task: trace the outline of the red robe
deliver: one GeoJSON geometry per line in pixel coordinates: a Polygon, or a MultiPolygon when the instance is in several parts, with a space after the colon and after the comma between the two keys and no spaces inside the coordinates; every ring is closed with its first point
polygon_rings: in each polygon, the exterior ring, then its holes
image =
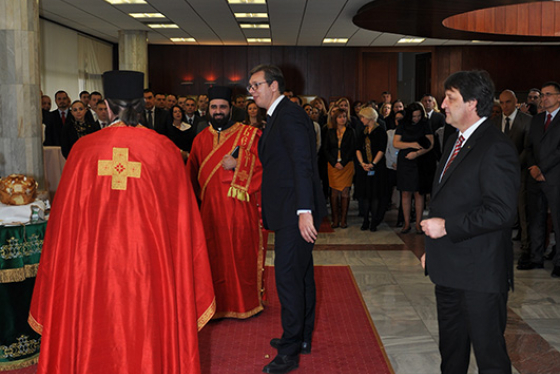
{"type": "Polygon", "coordinates": [[[196,136],[187,163],[187,173],[190,177],[195,191],[201,202],[200,207],[211,266],[216,300],[216,313],[214,318],[230,317],[235,318],[248,318],[263,310],[262,298],[265,251],[260,223],[260,215],[259,210],[262,169],[257,150],[261,130],[237,123],[220,133],[209,127],[196,136]],[[240,145],[236,170],[224,170],[220,163],[226,154],[231,154],[237,145],[240,145]]]}
{"type": "Polygon", "coordinates": [[[82,137],[72,149],[62,175],[48,224],[28,321],[42,336],[38,373],[91,374],[133,373],[158,374],[200,373],[197,333],[213,315],[215,303],[205,241],[196,202],[187,179],[179,150],[166,138],[149,129],[116,126],[82,137]]]}

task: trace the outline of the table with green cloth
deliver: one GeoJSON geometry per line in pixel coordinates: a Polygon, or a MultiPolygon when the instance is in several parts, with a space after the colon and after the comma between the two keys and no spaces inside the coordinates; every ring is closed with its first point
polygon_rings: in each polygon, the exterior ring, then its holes
{"type": "Polygon", "coordinates": [[[39,356],[40,342],[41,336],[32,330],[27,321],[30,305],[47,223],[45,220],[40,222],[11,226],[0,225],[0,371],[15,370],[35,364],[39,356]]]}

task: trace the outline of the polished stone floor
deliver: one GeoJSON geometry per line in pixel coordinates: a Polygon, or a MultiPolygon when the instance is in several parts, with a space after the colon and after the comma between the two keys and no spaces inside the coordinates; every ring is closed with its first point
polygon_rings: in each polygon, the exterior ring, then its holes
{"type": "MultiPolygon", "coordinates": [[[[434,288],[429,278],[425,277],[419,259],[424,250],[423,235],[417,235],[414,229],[408,234],[400,234],[400,229],[395,228],[396,210],[388,212],[385,223],[380,226],[378,232],[360,231],[361,219],[357,217],[356,206],[352,203],[348,229],[335,229],[333,233],[321,233],[317,241],[314,259],[316,265],[346,265],[350,266],[391,364],[396,374],[435,374],[439,372],[438,332],[434,288]]],[[[513,373],[530,374],[560,373],[560,279],[550,278],[551,264],[546,262],[545,268],[515,273],[515,291],[509,294],[509,311],[506,339],[511,359],[513,373]]],[[[469,373],[478,373],[475,360],[472,355],[469,373]]],[[[268,252],[268,263],[272,262],[273,252],[268,252]]],[[[513,242],[517,248],[519,242],[513,242]]]]}

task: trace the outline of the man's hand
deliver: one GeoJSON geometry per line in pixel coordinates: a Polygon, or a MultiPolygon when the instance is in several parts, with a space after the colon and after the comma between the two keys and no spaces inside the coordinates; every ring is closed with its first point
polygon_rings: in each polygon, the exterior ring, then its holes
{"type": "Polygon", "coordinates": [[[424,253],[421,258],[420,260],[421,262],[421,266],[422,264],[423,269],[425,269],[425,264],[426,254],[424,253]]]}
{"type": "Polygon", "coordinates": [[[342,170],[344,168],[341,163],[337,162],[335,165],[335,168],[339,170],[342,170]]]}
{"type": "Polygon", "coordinates": [[[307,243],[314,243],[317,237],[317,231],[314,226],[312,213],[299,213],[299,222],[298,224],[301,235],[307,243]]]}
{"type": "Polygon", "coordinates": [[[231,154],[227,154],[223,157],[222,162],[222,167],[226,170],[233,170],[237,165],[237,160],[230,155],[231,154]]]}
{"type": "Polygon", "coordinates": [[[432,218],[421,221],[421,225],[422,229],[427,236],[433,239],[437,239],[447,235],[445,228],[445,220],[441,218],[432,218]]]}
{"type": "Polygon", "coordinates": [[[542,182],[546,181],[545,180],[544,176],[540,170],[538,166],[534,165],[530,167],[529,166],[529,170],[531,177],[537,181],[542,182]]]}

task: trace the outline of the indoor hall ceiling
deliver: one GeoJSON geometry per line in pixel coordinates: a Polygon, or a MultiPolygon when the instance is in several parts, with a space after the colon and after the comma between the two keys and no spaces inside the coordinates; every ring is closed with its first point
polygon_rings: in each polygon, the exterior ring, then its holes
{"type": "MultiPolygon", "coordinates": [[[[371,0],[267,0],[265,4],[229,4],[227,0],[146,0],[148,4],[136,5],[112,5],[104,0],[39,0],[40,17],[112,43],[118,43],[118,30],[140,30],[147,31],[149,44],[227,45],[324,46],[324,38],[348,38],[347,42],[341,45],[357,47],[380,46],[384,47],[402,45],[397,43],[401,38],[423,36],[365,30],[355,25],[352,19],[365,4],[372,4],[371,0]],[[246,29],[240,27],[239,22],[256,23],[256,20],[240,19],[233,15],[238,12],[249,13],[268,13],[268,18],[261,21],[269,23],[270,29],[246,29]],[[133,18],[128,13],[162,13],[165,18],[147,20],[133,18]],[[175,23],[179,28],[155,29],[148,27],[146,23],[175,23]],[[248,43],[248,38],[272,38],[270,43],[248,43]],[[172,42],[170,38],[194,38],[195,42],[172,42]]],[[[427,46],[472,44],[471,40],[457,40],[441,38],[426,38],[422,43],[413,45],[427,46]]],[[[415,16],[409,12],[386,12],[386,20],[398,24],[415,16]]],[[[485,4],[504,4],[505,0],[487,0],[485,4]]],[[[477,45],[499,43],[491,41],[474,41],[477,45]]],[[[419,13],[415,22],[425,22],[426,18],[419,13]]],[[[511,42],[498,44],[513,44],[511,42]]],[[[337,46],[342,44],[331,44],[337,46]]]]}

